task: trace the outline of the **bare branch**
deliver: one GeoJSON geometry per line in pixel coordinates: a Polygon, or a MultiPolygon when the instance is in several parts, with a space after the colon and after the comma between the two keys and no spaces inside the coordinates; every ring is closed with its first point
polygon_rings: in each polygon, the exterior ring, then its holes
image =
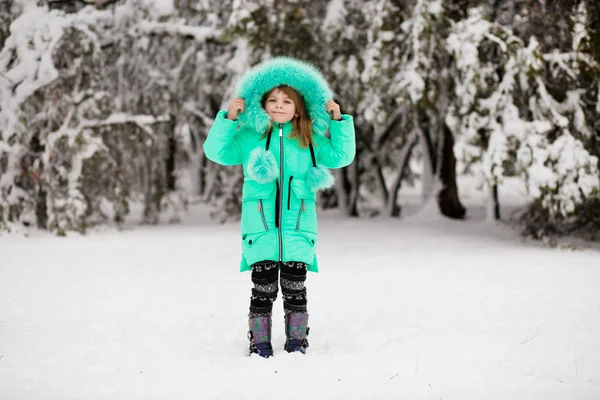
{"type": "Polygon", "coordinates": [[[0,76],[4,78],[9,82],[10,82],[11,85],[14,86],[16,85],[16,83],[8,77],[5,73],[1,72],[0,71],[0,76]]]}
{"type": "Polygon", "coordinates": [[[523,344],[532,340],[538,335],[539,331],[539,326],[535,335],[529,339],[522,342],[521,344],[523,344]]]}
{"type": "Polygon", "coordinates": [[[183,107],[185,110],[190,112],[201,119],[206,126],[211,126],[214,122],[214,118],[212,118],[202,111],[194,107],[191,103],[188,102],[183,105],[183,107]]]}
{"type": "Polygon", "coordinates": [[[378,139],[377,148],[381,148],[388,138],[394,129],[394,128],[398,126],[398,120],[404,115],[405,109],[404,107],[398,107],[391,115],[388,119],[388,122],[382,133],[378,139]]]}
{"type": "Polygon", "coordinates": [[[143,21],[130,30],[130,34],[135,35],[136,32],[141,32],[145,34],[166,34],[175,36],[177,35],[192,38],[196,41],[202,43],[220,37],[223,31],[212,26],[202,26],[200,27],[181,24],[153,22],[147,21],[143,21]]]}

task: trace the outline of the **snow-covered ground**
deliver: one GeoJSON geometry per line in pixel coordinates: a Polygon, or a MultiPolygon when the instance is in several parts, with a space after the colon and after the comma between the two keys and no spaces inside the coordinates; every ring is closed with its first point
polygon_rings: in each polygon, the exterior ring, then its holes
{"type": "Polygon", "coordinates": [[[553,249],[522,240],[505,226],[481,221],[482,209],[470,207],[472,219],[461,222],[439,219],[424,211],[403,219],[341,220],[326,214],[320,221],[319,255],[321,272],[308,277],[311,344],[307,355],[284,353],[282,299],[275,303],[274,326],[275,358],[247,357],[246,317],[251,285],[249,274],[239,274],[238,225],[216,225],[199,218],[176,225],[128,229],[119,233],[107,231],[59,238],[38,234],[31,237],[7,236],[0,237],[0,400],[49,399],[436,399],[600,399],[600,251],[553,249]]]}

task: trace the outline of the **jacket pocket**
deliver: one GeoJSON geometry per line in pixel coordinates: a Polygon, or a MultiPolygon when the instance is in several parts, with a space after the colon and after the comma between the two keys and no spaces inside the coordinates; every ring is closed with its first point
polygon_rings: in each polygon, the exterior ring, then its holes
{"type": "Polygon", "coordinates": [[[274,182],[262,184],[252,180],[245,180],[243,185],[242,196],[242,201],[248,201],[268,198],[272,196],[276,186],[274,182]]]}
{"type": "Polygon", "coordinates": [[[267,233],[265,232],[257,232],[259,233],[243,234],[242,233],[242,237],[243,247],[246,249],[250,249],[257,245],[258,242],[261,237],[267,233]]]}
{"type": "Polygon", "coordinates": [[[295,231],[298,232],[306,231],[311,232],[316,232],[317,228],[316,201],[316,194],[308,188],[304,180],[295,179],[290,182],[290,190],[293,194],[294,204],[294,210],[297,210],[295,221],[295,231]]]}
{"type": "Polygon", "coordinates": [[[305,238],[308,244],[313,247],[316,246],[317,236],[317,234],[315,233],[307,233],[299,232],[300,235],[304,238],[305,238]]]}
{"type": "Polygon", "coordinates": [[[299,232],[301,223],[302,212],[306,212],[306,208],[305,203],[303,198],[301,201],[301,205],[299,209],[298,214],[296,226],[296,232],[299,232]]]}
{"type": "Polygon", "coordinates": [[[259,212],[261,216],[263,223],[265,231],[267,231],[269,230],[268,225],[266,221],[265,214],[264,215],[263,201],[264,200],[260,199],[258,201],[258,206],[259,212]]]}
{"type": "Polygon", "coordinates": [[[316,193],[309,189],[304,180],[294,178],[291,182],[291,188],[295,196],[299,199],[304,199],[308,201],[316,201],[316,193]]]}
{"type": "Polygon", "coordinates": [[[261,183],[249,180],[244,182],[242,194],[242,207],[241,230],[244,234],[269,231],[269,226],[273,224],[274,213],[275,189],[275,183],[259,184],[261,183]]]}

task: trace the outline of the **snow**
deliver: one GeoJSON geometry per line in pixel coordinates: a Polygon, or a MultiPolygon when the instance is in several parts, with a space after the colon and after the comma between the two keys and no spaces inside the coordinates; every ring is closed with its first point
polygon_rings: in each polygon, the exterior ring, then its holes
{"type": "Polygon", "coordinates": [[[390,42],[394,39],[396,35],[394,31],[387,31],[383,30],[379,32],[381,40],[384,42],[390,42]]]}
{"type": "MultiPolygon", "coordinates": [[[[590,249],[548,248],[523,240],[502,224],[483,222],[486,199],[462,181],[461,198],[468,205],[470,220],[454,221],[440,217],[434,207],[400,219],[339,219],[337,212],[321,213],[319,253],[321,272],[307,276],[311,333],[308,354],[285,354],[281,298],[274,304],[274,356],[271,360],[247,356],[246,317],[251,285],[249,273],[239,274],[238,224],[217,225],[208,220],[208,211],[198,208],[179,225],[128,227],[120,233],[104,229],[85,236],[71,235],[64,239],[33,231],[29,238],[10,236],[0,239],[0,399],[272,399],[532,399],[600,399],[600,252],[590,249]]],[[[501,206],[523,201],[516,187],[504,186],[500,188],[501,206]]],[[[400,201],[408,201],[406,190],[400,201]]]]}
{"type": "Polygon", "coordinates": [[[175,12],[175,7],[172,0],[145,0],[141,2],[143,3],[144,8],[148,10],[153,18],[158,18],[162,17],[167,16],[175,12]]]}
{"type": "Polygon", "coordinates": [[[167,33],[172,35],[176,34],[193,37],[196,41],[203,42],[209,39],[217,37],[221,35],[221,31],[213,26],[191,26],[183,24],[154,22],[148,21],[142,21],[135,27],[141,31],[139,32],[148,33],[167,33]]]}
{"type": "Polygon", "coordinates": [[[251,13],[259,9],[259,5],[254,2],[246,0],[233,0],[232,7],[232,11],[226,26],[235,26],[242,23],[246,20],[251,20],[251,13]]]}
{"type": "Polygon", "coordinates": [[[339,25],[343,21],[345,16],[347,12],[343,0],[332,0],[327,3],[325,19],[323,21],[323,26],[326,28],[333,28],[339,25]]]}
{"type": "Polygon", "coordinates": [[[401,86],[406,86],[409,97],[412,103],[416,104],[422,98],[425,87],[425,82],[421,76],[416,69],[417,66],[413,63],[404,73],[404,78],[400,85],[401,86]]]}
{"type": "Polygon", "coordinates": [[[52,63],[50,55],[68,24],[66,19],[55,13],[50,14],[38,8],[23,14],[12,23],[10,29],[12,34],[7,39],[4,47],[0,53],[0,68],[4,79],[0,80],[0,127],[3,131],[12,132],[16,123],[17,110],[21,103],[38,89],[54,80],[59,75],[52,63]]]}
{"type": "Polygon", "coordinates": [[[442,14],[444,9],[441,1],[432,1],[428,6],[428,11],[429,13],[434,15],[438,15],[442,14]]]}
{"type": "Polygon", "coordinates": [[[589,40],[589,36],[587,32],[586,27],[587,11],[585,2],[581,2],[578,6],[577,11],[573,18],[574,27],[573,28],[573,45],[572,47],[574,51],[579,51],[580,46],[583,41],[589,40]]]}
{"type": "Polygon", "coordinates": [[[481,42],[484,37],[490,37],[489,31],[491,26],[489,22],[483,19],[482,11],[478,8],[469,9],[469,19],[458,22],[446,40],[448,50],[456,55],[458,68],[462,70],[469,67],[474,68],[479,68],[479,63],[477,45],[481,42]]]}

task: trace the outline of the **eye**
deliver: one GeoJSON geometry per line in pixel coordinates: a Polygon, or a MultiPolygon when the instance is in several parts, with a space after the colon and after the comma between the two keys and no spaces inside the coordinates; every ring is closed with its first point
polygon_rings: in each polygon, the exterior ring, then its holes
{"type": "Polygon", "coordinates": [[[293,103],[289,100],[284,101],[285,104],[289,104],[293,103]]]}
{"type": "Polygon", "coordinates": [[[274,102],[277,100],[273,98],[270,98],[266,101],[270,102],[274,102]]]}

